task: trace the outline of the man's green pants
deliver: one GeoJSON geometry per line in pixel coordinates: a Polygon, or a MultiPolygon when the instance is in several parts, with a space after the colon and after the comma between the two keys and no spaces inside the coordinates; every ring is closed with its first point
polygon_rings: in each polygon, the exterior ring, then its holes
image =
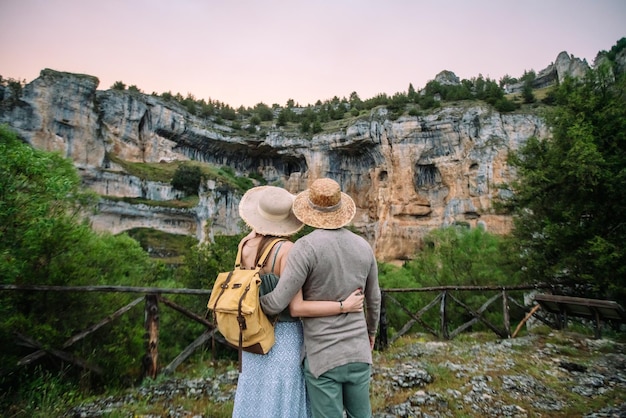
{"type": "Polygon", "coordinates": [[[330,370],[316,378],[310,373],[307,358],[304,362],[304,371],[308,396],[310,401],[313,418],[343,418],[344,408],[348,418],[370,418],[372,414],[369,393],[371,373],[371,365],[366,363],[349,363],[330,370]]]}

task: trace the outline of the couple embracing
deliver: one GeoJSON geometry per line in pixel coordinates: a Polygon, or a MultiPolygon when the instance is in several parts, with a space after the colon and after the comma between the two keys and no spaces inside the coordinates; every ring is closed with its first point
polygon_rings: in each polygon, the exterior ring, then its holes
{"type": "Polygon", "coordinates": [[[262,186],[253,188],[244,195],[239,206],[240,215],[253,231],[240,241],[243,267],[253,267],[264,248],[275,237],[286,237],[296,234],[305,224],[317,229],[294,242],[284,241],[274,245],[261,277],[280,277],[273,290],[262,284],[261,306],[267,315],[279,315],[275,327],[276,343],[268,354],[261,355],[244,352],[234,405],[233,418],[313,417],[336,418],[348,417],[368,418],[372,415],[369,394],[373,346],[379,320],[381,295],[379,288],[377,264],[369,242],[344,228],[354,217],[356,210],[353,199],[341,191],[338,183],[328,177],[314,181],[308,189],[295,196],[280,187],[262,186]]]}

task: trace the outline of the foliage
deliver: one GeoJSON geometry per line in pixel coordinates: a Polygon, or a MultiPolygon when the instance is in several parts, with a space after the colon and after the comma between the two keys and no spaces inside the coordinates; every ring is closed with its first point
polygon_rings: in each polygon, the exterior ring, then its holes
{"type": "MultiPolygon", "coordinates": [[[[381,264],[379,275],[382,288],[416,288],[446,286],[466,286],[511,285],[516,284],[515,264],[510,264],[507,239],[489,233],[480,228],[469,229],[461,226],[453,226],[430,232],[424,239],[423,249],[416,254],[414,259],[408,262],[401,268],[381,264]]],[[[416,312],[427,305],[437,294],[432,292],[413,292],[393,295],[403,307],[412,312],[416,312]]],[[[407,314],[395,304],[388,304],[387,313],[390,327],[397,330],[409,319],[407,314]]],[[[449,316],[451,326],[457,326],[467,320],[465,311],[451,304],[449,316]]],[[[472,307],[478,307],[487,300],[490,295],[476,293],[470,299],[464,299],[472,307]]],[[[423,318],[432,325],[440,323],[438,309],[430,310],[423,318]]]]}
{"type": "Polygon", "coordinates": [[[607,59],[612,63],[612,67],[614,72],[619,72],[619,67],[618,60],[616,59],[618,55],[622,50],[626,49],[626,37],[623,37],[616,42],[616,43],[606,54],[607,59]]]}
{"type": "Polygon", "coordinates": [[[256,180],[259,184],[260,185],[266,185],[267,183],[267,181],[260,172],[253,171],[247,174],[250,179],[256,180]]]}
{"type": "Polygon", "coordinates": [[[15,135],[5,127],[0,127],[0,252],[0,275],[3,283],[13,283],[22,281],[33,275],[46,276],[52,260],[73,244],[71,234],[78,230],[80,235],[85,235],[84,228],[68,228],[66,225],[77,218],[83,204],[89,203],[92,196],[79,190],[79,178],[72,163],[55,154],[40,153],[18,140],[15,135]],[[69,239],[57,239],[67,235],[69,239]]]}
{"type": "MultiPolygon", "coordinates": [[[[184,262],[174,273],[173,281],[183,287],[198,289],[212,289],[215,279],[220,272],[230,270],[234,265],[239,241],[244,237],[245,233],[232,236],[218,235],[214,237],[212,242],[205,242],[190,247],[184,258],[184,262]]],[[[176,321],[176,317],[166,317],[162,318],[166,323],[169,334],[162,342],[171,346],[178,346],[181,339],[193,339],[203,331],[202,327],[189,321],[176,321]]],[[[208,297],[195,297],[176,295],[171,298],[201,316],[207,312],[208,297]]],[[[221,351],[218,356],[232,356],[234,352],[228,351],[221,351]]]]}
{"type": "Polygon", "coordinates": [[[222,178],[224,178],[231,184],[239,190],[244,192],[250,188],[254,187],[254,184],[250,177],[245,177],[237,176],[235,172],[231,167],[227,166],[222,166],[218,171],[218,175],[222,178]]]}
{"type": "Polygon", "coordinates": [[[503,98],[498,99],[494,104],[494,108],[500,112],[503,113],[511,112],[518,109],[519,105],[503,97],[503,98]]]}
{"type": "Polygon", "coordinates": [[[508,203],[515,211],[515,236],[527,280],[552,282],[563,284],[586,296],[626,300],[626,217],[626,105],[626,77],[620,74],[614,83],[609,67],[602,67],[589,71],[583,80],[567,78],[552,94],[556,105],[546,116],[552,131],[552,138],[546,139],[531,138],[523,148],[510,156],[510,162],[518,171],[517,181],[513,184],[514,196],[508,203]]]}
{"type": "MultiPolygon", "coordinates": [[[[146,285],[159,278],[159,267],[138,244],[126,235],[96,234],[83,219],[83,215],[93,201],[93,195],[81,191],[79,178],[71,161],[56,154],[39,151],[18,140],[14,133],[3,126],[0,130],[0,275],[3,284],[35,285],[146,285]]],[[[0,359],[3,390],[35,374],[36,368],[16,365],[18,360],[31,353],[36,348],[23,343],[30,340],[44,348],[60,349],[70,337],[96,323],[137,297],[119,293],[4,292],[0,296],[0,343],[3,347],[0,359]]],[[[136,308],[115,321],[76,343],[62,349],[70,354],[102,369],[103,374],[99,376],[74,368],[64,374],[69,378],[79,379],[86,386],[106,384],[110,382],[129,382],[139,376],[143,348],[142,312],[136,308]]],[[[34,363],[46,371],[54,372],[62,362],[49,355],[34,363]]]]}
{"type": "Polygon", "coordinates": [[[115,90],[124,91],[126,88],[126,84],[121,81],[116,81],[111,87],[111,89],[115,90]]]}
{"type": "Polygon", "coordinates": [[[23,81],[11,78],[3,78],[0,74],[0,86],[6,86],[8,90],[8,94],[3,93],[0,89],[0,103],[3,102],[10,106],[17,106],[22,96],[22,94],[25,84],[25,80],[23,81]]]}
{"type": "Polygon", "coordinates": [[[172,186],[176,189],[180,190],[189,195],[198,193],[199,188],[203,178],[202,169],[198,165],[180,164],[174,173],[172,180],[172,186]]]}
{"type": "Polygon", "coordinates": [[[152,258],[156,258],[160,260],[165,264],[174,266],[182,264],[184,258],[189,249],[197,244],[196,238],[188,235],[173,234],[149,228],[133,228],[124,232],[138,242],[144,250],[150,254],[152,258]]]}
{"type": "Polygon", "coordinates": [[[232,121],[236,119],[237,115],[235,110],[229,106],[226,105],[221,108],[219,112],[219,116],[224,119],[232,121]]]}
{"type": "Polygon", "coordinates": [[[522,92],[522,97],[525,104],[527,104],[534,103],[536,99],[534,95],[532,87],[530,83],[525,83],[522,92]]]}
{"type": "Polygon", "coordinates": [[[219,272],[230,270],[234,266],[239,241],[246,235],[242,233],[234,236],[218,235],[213,238],[213,242],[205,242],[191,247],[185,257],[185,261],[182,267],[178,270],[176,275],[177,281],[184,283],[186,287],[193,288],[198,288],[211,289],[215,279],[219,272]]]}
{"type": "MultiPolygon", "coordinates": [[[[199,167],[200,173],[202,179],[212,179],[226,187],[244,192],[253,186],[253,182],[250,178],[237,176],[234,170],[230,167],[226,166],[218,168],[210,164],[193,161],[180,162],[180,161],[152,163],[140,163],[124,161],[113,155],[107,155],[107,158],[123,167],[126,172],[142,179],[167,183],[171,183],[176,173],[181,165],[189,167],[199,167]]],[[[169,204],[170,206],[186,206],[185,202],[181,205],[169,204]]],[[[168,204],[161,202],[160,205],[165,206],[168,204]]],[[[195,171],[194,168],[188,171],[195,171]]]]}
{"type": "Polygon", "coordinates": [[[479,227],[470,229],[459,226],[453,226],[431,231],[424,239],[423,247],[417,258],[407,263],[406,268],[413,273],[416,282],[423,286],[470,285],[483,285],[512,284],[510,272],[505,269],[506,262],[501,251],[505,241],[501,237],[491,234],[479,227]]]}
{"type": "Polygon", "coordinates": [[[255,112],[257,117],[262,121],[270,121],[273,119],[274,115],[272,110],[270,107],[263,103],[258,103],[254,108],[254,112],[255,112]]]}
{"type": "MultiPolygon", "coordinates": [[[[0,395],[0,405],[4,404],[4,398],[16,398],[25,400],[20,404],[14,404],[8,405],[4,411],[8,416],[15,417],[20,416],[38,418],[44,418],[62,416],[81,396],[76,386],[66,380],[63,375],[64,371],[53,373],[37,366],[34,371],[31,379],[22,381],[20,385],[11,387],[4,394],[0,395]]],[[[0,376],[0,386],[4,388],[3,382],[0,376]]]]}

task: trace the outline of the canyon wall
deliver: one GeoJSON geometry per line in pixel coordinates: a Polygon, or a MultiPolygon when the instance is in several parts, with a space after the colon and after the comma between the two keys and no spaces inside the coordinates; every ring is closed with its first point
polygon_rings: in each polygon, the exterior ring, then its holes
{"type": "Polygon", "coordinates": [[[546,137],[549,133],[545,122],[533,111],[500,114],[484,102],[471,101],[448,104],[417,116],[405,116],[392,120],[384,107],[375,108],[366,115],[342,120],[336,129],[306,136],[274,126],[254,134],[229,126],[227,122],[191,115],[177,103],[135,91],[98,90],[98,78],[91,76],[47,70],[23,88],[19,97],[12,97],[7,86],[0,86],[0,123],[8,123],[26,142],[39,149],[58,152],[74,161],[86,185],[102,196],[99,212],[91,218],[93,228],[117,233],[135,227],[149,227],[172,233],[194,235],[200,240],[210,239],[213,234],[236,234],[241,227],[237,207],[242,193],[209,180],[200,188],[198,206],[182,209],[158,203],[180,198],[182,194],[170,185],[134,177],[115,161],[163,163],[179,160],[196,160],[219,166],[230,166],[239,176],[258,171],[271,184],[281,185],[293,193],[301,192],[316,178],[326,176],[333,178],[354,198],[358,209],[353,224],[369,241],[381,261],[410,259],[419,249],[421,238],[431,229],[458,223],[474,227],[479,224],[494,233],[507,233],[511,227],[511,218],[494,212],[493,201],[506,191],[496,186],[514,179],[515,174],[506,163],[507,153],[517,149],[531,136],[546,137]],[[141,198],[151,201],[150,205],[135,203],[121,198],[141,198]]]}

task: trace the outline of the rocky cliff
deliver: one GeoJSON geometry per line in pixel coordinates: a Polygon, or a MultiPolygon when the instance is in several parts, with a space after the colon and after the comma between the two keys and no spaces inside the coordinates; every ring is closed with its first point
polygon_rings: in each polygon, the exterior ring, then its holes
{"type": "MultiPolygon", "coordinates": [[[[464,102],[449,104],[418,116],[405,116],[392,120],[384,108],[375,108],[368,115],[345,119],[336,128],[308,137],[274,126],[251,135],[219,121],[193,116],[176,103],[135,91],[98,90],[98,79],[93,76],[65,73],[47,69],[23,88],[19,97],[12,97],[8,87],[0,86],[0,122],[9,124],[27,142],[39,149],[59,152],[73,160],[87,185],[102,196],[100,211],[91,218],[94,228],[116,233],[135,227],[149,227],[173,233],[190,234],[202,240],[216,233],[233,234],[239,231],[238,203],[241,193],[209,180],[201,187],[199,203],[195,208],[178,209],[153,203],[169,201],[182,197],[169,183],[142,179],[127,172],[117,161],[152,163],[165,163],[178,160],[196,160],[219,166],[230,166],[238,175],[260,172],[269,183],[281,185],[293,193],[304,190],[313,179],[323,176],[333,177],[355,199],[358,209],[353,225],[370,241],[379,259],[386,261],[407,259],[418,251],[421,237],[431,229],[460,222],[473,227],[479,224],[496,233],[505,233],[511,229],[511,218],[493,211],[493,200],[505,191],[498,188],[498,184],[510,181],[515,174],[506,164],[508,151],[517,149],[531,136],[546,137],[548,130],[543,120],[532,111],[501,114],[482,102],[464,102]],[[121,197],[150,199],[151,205],[122,202],[121,197]]],[[[565,56],[561,54],[556,68],[563,72],[565,56]]]]}

